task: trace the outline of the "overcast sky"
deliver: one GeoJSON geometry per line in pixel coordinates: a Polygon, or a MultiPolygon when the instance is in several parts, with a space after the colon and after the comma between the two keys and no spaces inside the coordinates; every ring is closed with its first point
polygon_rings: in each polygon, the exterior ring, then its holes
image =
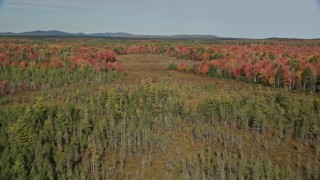
{"type": "Polygon", "coordinates": [[[58,30],[70,32],[82,32],[86,33],[101,32],[127,32],[135,34],[164,34],[168,35],[177,34],[208,34],[226,37],[239,37],[255,38],[278,37],[313,38],[320,38],[320,0],[0,0],[0,32],[20,32],[38,30],[58,30]]]}

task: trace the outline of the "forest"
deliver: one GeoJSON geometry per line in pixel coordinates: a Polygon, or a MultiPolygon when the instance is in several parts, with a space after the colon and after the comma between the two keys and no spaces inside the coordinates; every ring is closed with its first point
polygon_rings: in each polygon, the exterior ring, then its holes
{"type": "Polygon", "coordinates": [[[155,40],[84,38],[46,38],[0,37],[0,179],[197,179],[320,179],[320,40],[301,40],[279,39],[255,40],[155,40]]]}

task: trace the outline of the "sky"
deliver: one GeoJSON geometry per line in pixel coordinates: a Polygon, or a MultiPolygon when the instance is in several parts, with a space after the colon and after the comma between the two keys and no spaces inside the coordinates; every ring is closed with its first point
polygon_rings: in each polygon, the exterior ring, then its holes
{"type": "Polygon", "coordinates": [[[0,0],[0,32],[21,32],[37,30],[58,30],[75,33],[82,32],[86,33],[107,32],[126,32],[135,34],[154,35],[195,34],[215,35],[223,37],[250,38],[284,37],[291,38],[320,38],[320,0],[0,0]]]}

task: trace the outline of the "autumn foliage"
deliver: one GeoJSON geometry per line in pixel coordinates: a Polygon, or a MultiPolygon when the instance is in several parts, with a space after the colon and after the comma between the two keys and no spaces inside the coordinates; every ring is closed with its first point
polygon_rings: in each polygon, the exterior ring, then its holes
{"type": "Polygon", "coordinates": [[[196,74],[206,75],[216,77],[230,78],[251,83],[257,83],[274,87],[285,87],[290,90],[313,91],[320,91],[320,48],[317,41],[297,40],[288,41],[276,40],[246,41],[196,42],[186,42],[146,40],[118,41],[113,41],[109,43],[97,43],[92,41],[90,45],[84,40],[78,40],[58,42],[46,44],[24,39],[18,39],[14,45],[10,39],[1,39],[0,44],[0,66],[11,67],[18,67],[21,71],[25,71],[30,68],[37,67],[44,69],[65,69],[69,72],[79,69],[91,68],[98,72],[112,70],[123,72],[123,66],[116,63],[116,55],[137,54],[159,54],[174,57],[178,59],[185,60],[177,64],[177,70],[181,72],[192,71],[196,74]]]}
{"type": "Polygon", "coordinates": [[[180,62],[178,69],[179,72],[181,72],[185,71],[187,67],[185,62],[180,62]]]}
{"type": "Polygon", "coordinates": [[[180,43],[182,42],[165,43],[149,40],[137,40],[130,44],[121,44],[121,47],[114,48],[117,54],[139,54],[165,54],[183,60],[190,60],[195,61],[193,65],[189,62],[181,62],[177,64],[178,71],[183,72],[191,68],[195,74],[207,75],[217,77],[230,78],[252,83],[257,83],[275,87],[286,87],[290,90],[313,91],[317,90],[320,91],[319,83],[320,71],[320,48],[315,41],[280,41],[275,40],[253,41],[240,41],[220,42],[215,44],[202,42],[196,43],[180,43]],[[302,74],[308,69],[309,72],[303,74],[308,77],[303,78],[302,74]]]}
{"type": "MultiPolygon", "coordinates": [[[[319,89],[320,65],[320,47],[316,46],[303,46],[301,47],[279,43],[280,44],[266,45],[258,45],[244,46],[240,45],[224,46],[208,46],[203,49],[177,46],[175,51],[176,51],[176,58],[195,60],[194,67],[194,73],[197,74],[208,75],[218,77],[231,78],[248,82],[264,84],[269,86],[278,87],[286,87],[291,90],[313,91],[319,89]]],[[[180,62],[180,66],[185,63],[180,62]]],[[[181,71],[182,67],[178,69],[181,71]]]]}
{"type": "Polygon", "coordinates": [[[109,78],[106,74],[109,72],[114,71],[120,74],[124,72],[124,67],[118,62],[116,62],[116,54],[113,49],[106,47],[79,45],[81,41],[50,42],[48,39],[48,43],[43,41],[16,38],[10,39],[2,38],[0,41],[0,94],[5,94],[9,92],[14,92],[26,89],[34,89],[38,87],[48,88],[52,86],[58,86],[67,83],[71,83],[87,81],[92,81],[91,83],[101,82],[109,78]]]}
{"type": "Polygon", "coordinates": [[[27,45],[27,46],[22,44],[16,45],[8,45],[0,44],[0,66],[15,67],[19,67],[23,72],[29,68],[39,67],[47,69],[48,68],[58,69],[65,68],[71,70],[75,68],[83,68],[88,67],[102,70],[107,68],[112,63],[116,61],[116,53],[111,49],[107,49],[85,48],[81,47],[77,48],[71,47],[65,47],[62,44],[61,47],[40,46],[35,44],[27,45]]]}

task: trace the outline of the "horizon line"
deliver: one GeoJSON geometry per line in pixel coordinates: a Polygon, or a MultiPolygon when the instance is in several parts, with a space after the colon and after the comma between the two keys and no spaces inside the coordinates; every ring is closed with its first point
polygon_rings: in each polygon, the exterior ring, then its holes
{"type": "MultiPolygon", "coordinates": [[[[25,33],[30,33],[38,31],[45,32],[55,31],[72,35],[83,34],[87,35],[98,34],[108,33],[113,34],[122,33],[135,36],[169,36],[167,37],[174,36],[212,36],[218,38],[225,39],[223,38],[230,39],[250,39],[254,40],[265,39],[289,39],[308,40],[315,40],[320,39],[320,37],[316,38],[308,38],[288,37],[280,37],[274,36],[258,38],[254,38],[242,37],[243,38],[235,37],[229,37],[210,34],[189,34],[185,33],[179,34],[136,34],[128,32],[123,31],[111,32],[105,31],[107,32],[95,32],[91,33],[81,32],[71,32],[54,29],[48,30],[42,30],[39,29],[35,30],[31,30],[19,32],[14,32],[10,31],[4,32],[0,32],[0,36],[1,35],[8,33],[12,34],[13,35],[17,35],[25,33]]],[[[38,34],[40,35],[33,35],[36,36],[69,36],[67,35],[44,35],[38,34]]],[[[31,35],[24,35],[27,36],[33,36],[31,35]]],[[[96,36],[99,37],[104,37],[102,36],[96,36]]],[[[108,36],[103,36],[106,37],[110,37],[108,36]]],[[[116,37],[117,36],[113,37],[116,38],[116,37]]],[[[129,37],[128,37],[126,38],[131,38],[129,37]]]]}

